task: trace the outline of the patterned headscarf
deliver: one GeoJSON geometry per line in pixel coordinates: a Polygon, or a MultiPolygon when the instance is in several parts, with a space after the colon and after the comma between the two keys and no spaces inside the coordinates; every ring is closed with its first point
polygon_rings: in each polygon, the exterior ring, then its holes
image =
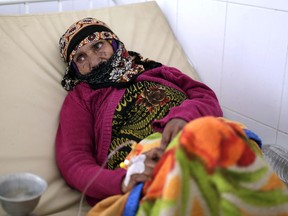
{"type": "Polygon", "coordinates": [[[124,45],[119,39],[105,23],[94,18],[85,18],[78,21],[71,25],[61,38],[59,42],[61,55],[67,65],[66,72],[61,83],[64,88],[68,91],[72,90],[79,82],[85,82],[89,84],[92,89],[96,89],[109,86],[115,86],[122,87],[129,83],[133,80],[146,69],[148,69],[160,66],[161,64],[147,59],[143,60],[142,56],[138,53],[130,51],[127,51],[124,45]],[[76,65],[73,61],[73,58],[79,48],[90,42],[96,41],[97,40],[106,40],[113,46],[114,53],[107,62],[103,62],[101,63],[89,73],[85,75],[80,74],[76,65]]]}
{"type": "Polygon", "coordinates": [[[86,44],[93,41],[98,40],[114,39],[119,40],[118,38],[105,23],[101,21],[94,18],[84,18],[72,24],[62,36],[59,41],[60,51],[61,56],[68,65],[70,66],[72,60],[77,50],[86,44]]]}

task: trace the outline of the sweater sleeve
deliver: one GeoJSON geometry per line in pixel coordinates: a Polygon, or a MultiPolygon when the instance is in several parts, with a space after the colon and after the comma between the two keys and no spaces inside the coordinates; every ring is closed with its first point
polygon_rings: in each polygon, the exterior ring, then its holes
{"type": "Polygon", "coordinates": [[[171,108],[168,114],[162,119],[153,121],[152,126],[155,131],[163,132],[162,131],[167,122],[174,118],[179,118],[184,120],[188,122],[199,117],[208,116],[214,116],[219,117],[223,115],[221,108],[215,93],[206,85],[200,82],[194,80],[185,74],[181,72],[175,68],[167,67],[163,67],[157,76],[161,77],[165,80],[166,84],[172,87],[176,85],[180,89],[185,93],[188,98],[180,105],[176,107],[171,108]]]}
{"type": "Polygon", "coordinates": [[[121,188],[121,183],[127,171],[123,169],[109,170],[101,167],[94,156],[95,149],[94,140],[94,130],[94,117],[81,101],[70,94],[66,98],[61,110],[59,127],[57,132],[56,141],[56,162],[63,177],[68,184],[79,191],[84,192],[85,188],[90,185],[85,194],[93,201],[92,205],[101,200],[109,196],[122,193],[121,188]]]}

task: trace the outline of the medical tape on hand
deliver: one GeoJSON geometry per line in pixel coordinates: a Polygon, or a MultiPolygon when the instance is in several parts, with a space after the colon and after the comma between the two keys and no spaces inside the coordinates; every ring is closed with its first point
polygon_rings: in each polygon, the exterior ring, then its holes
{"type": "Polygon", "coordinates": [[[144,172],[145,170],[145,165],[144,163],[146,159],[146,155],[141,154],[137,156],[131,158],[129,167],[128,167],[126,175],[124,181],[124,185],[127,187],[129,183],[130,179],[133,174],[140,174],[144,172]]]}

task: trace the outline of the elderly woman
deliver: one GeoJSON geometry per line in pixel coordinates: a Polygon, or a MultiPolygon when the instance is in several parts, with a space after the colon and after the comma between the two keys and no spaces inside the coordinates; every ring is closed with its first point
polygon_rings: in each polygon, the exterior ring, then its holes
{"type": "Polygon", "coordinates": [[[88,203],[92,205],[112,195],[124,193],[131,190],[137,183],[147,181],[167,145],[184,126],[188,122],[203,116],[222,116],[222,112],[215,94],[209,87],[192,79],[177,69],[163,65],[158,62],[143,58],[140,54],[126,50],[125,46],[121,41],[105,23],[93,18],[84,18],[71,25],[60,39],[60,51],[62,56],[67,64],[67,69],[62,82],[64,88],[69,91],[61,110],[59,127],[56,139],[56,153],[57,163],[64,178],[68,184],[82,192],[94,176],[100,174],[85,192],[88,203]],[[119,166],[131,150],[132,142],[137,143],[155,132],[162,132],[161,146],[145,153],[144,168],[143,172],[129,174],[128,183],[124,184],[127,171],[119,166]],[[106,159],[111,152],[111,156],[106,164],[106,159]],[[123,143],[127,144],[120,148],[123,143]]]}

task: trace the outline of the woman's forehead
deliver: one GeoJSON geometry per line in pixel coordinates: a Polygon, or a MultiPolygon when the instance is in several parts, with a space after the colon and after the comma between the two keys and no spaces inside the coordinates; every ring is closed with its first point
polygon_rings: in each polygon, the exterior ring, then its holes
{"type": "Polygon", "coordinates": [[[106,44],[106,43],[110,44],[105,40],[97,40],[90,42],[86,44],[79,48],[78,49],[76,52],[77,55],[77,52],[83,50],[87,50],[94,49],[95,44],[100,43],[106,44]]]}

